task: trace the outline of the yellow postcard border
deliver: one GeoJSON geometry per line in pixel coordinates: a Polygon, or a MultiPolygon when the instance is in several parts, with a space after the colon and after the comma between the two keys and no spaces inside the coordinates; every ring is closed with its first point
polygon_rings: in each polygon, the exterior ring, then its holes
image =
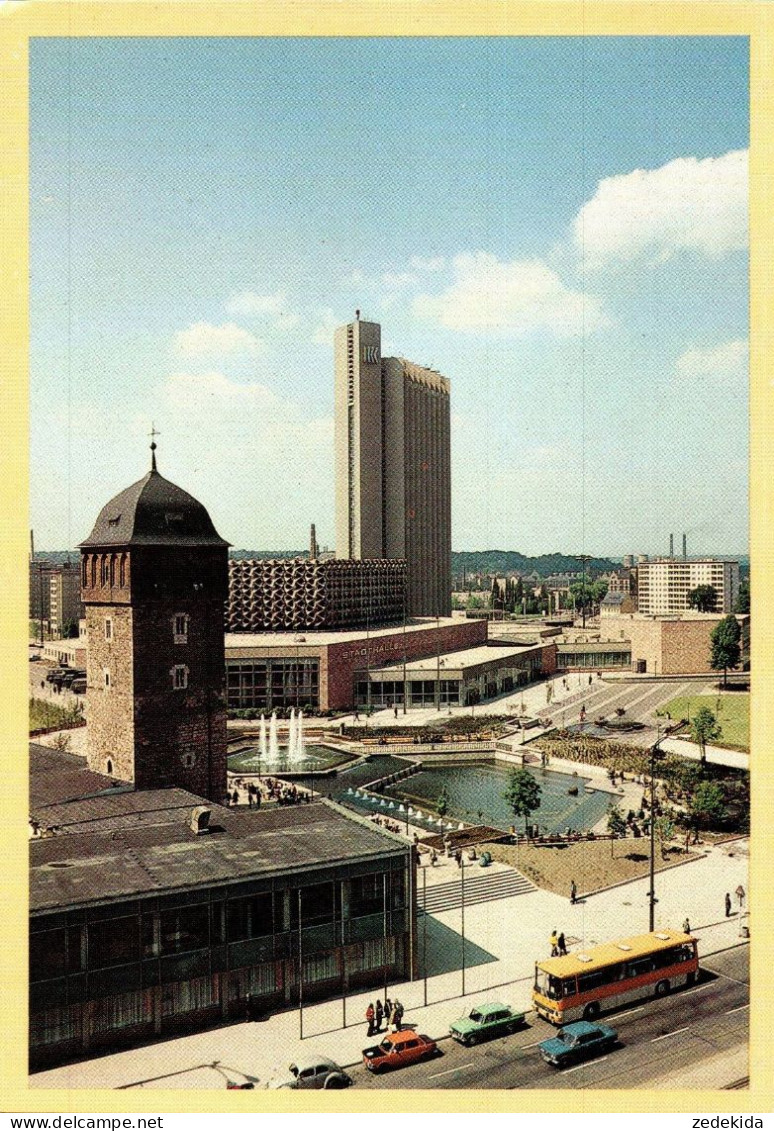
{"type": "Polygon", "coordinates": [[[449,0],[278,0],[262,5],[240,1],[203,3],[181,0],[105,2],[101,0],[0,0],[0,239],[4,289],[0,301],[0,409],[6,441],[0,448],[0,677],[4,708],[1,741],[4,783],[0,799],[6,884],[6,944],[2,949],[2,1110],[43,1112],[138,1112],[369,1111],[369,1094],[338,1093],[333,1097],[258,1093],[158,1091],[127,1096],[115,1091],[45,1091],[26,1088],[27,762],[27,682],[25,650],[27,637],[28,465],[28,44],[33,36],[569,36],[738,35],[750,38],[751,82],[751,343],[751,535],[752,589],[755,594],[751,736],[753,776],[751,1080],[749,1091],[620,1092],[600,1091],[486,1092],[388,1092],[390,1112],[458,1112],[474,1106],[493,1112],[602,1111],[771,1112],[774,1089],[771,1024],[774,995],[765,942],[774,932],[766,856],[774,847],[769,817],[774,803],[774,774],[767,762],[766,737],[772,733],[772,657],[768,642],[774,640],[772,550],[769,533],[774,527],[774,494],[766,454],[772,435],[772,380],[766,376],[774,328],[772,316],[774,157],[774,6],[763,2],[603,2],[453,2],[449,0]]]}

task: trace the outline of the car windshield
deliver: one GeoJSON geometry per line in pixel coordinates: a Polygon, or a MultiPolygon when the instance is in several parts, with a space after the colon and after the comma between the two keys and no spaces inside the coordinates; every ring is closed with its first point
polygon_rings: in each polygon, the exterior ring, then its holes
{"type": "Polygon", "coordinates": [[[565,1043],[569,1045],[573,1045],[577,1042],[577,1038],[571,1033],[565,1032],[561,1032],[559,1035],[561,1040],[565,1043]]]}
{"type": "Polygon", "coordinates": [[[482,1015],[478,1010],[472,1010],[469,1015],[469,1019],[475,1022],[479,1022],[483,1020],[482,1015]]]}
{"type": "Polygon", "coordinates": [[[392,1043],[388,1038],[384,1038],[379,1047],[386,1051],[390,1051],[393,1047],[392,1043]]]}

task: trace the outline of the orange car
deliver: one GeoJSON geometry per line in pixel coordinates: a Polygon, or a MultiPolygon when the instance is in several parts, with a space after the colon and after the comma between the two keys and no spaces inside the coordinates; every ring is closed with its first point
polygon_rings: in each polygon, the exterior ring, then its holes
{"type": "Polygon", "coordinates": [[[439,1051],[435,1041],[409,1028],[399,1032],[386,1035],[378,1045],[363,1050],[363,1061],[367,1069],[374,1072],[407,1066],[436,1055],[439,1051]]]}

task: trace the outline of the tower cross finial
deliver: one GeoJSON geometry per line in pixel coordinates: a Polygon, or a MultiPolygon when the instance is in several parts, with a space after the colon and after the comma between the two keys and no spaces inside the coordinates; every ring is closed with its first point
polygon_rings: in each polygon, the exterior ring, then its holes
{"type": "Polygon", "coordinates": [[[155,424],[153,421],[150,436],[152,441],[150,447],[152,455],[152,470],[155,471],[157,470],[155,453],[157,446],[155,442],[155,436],[162,434],[155,429],[155,424]]]}

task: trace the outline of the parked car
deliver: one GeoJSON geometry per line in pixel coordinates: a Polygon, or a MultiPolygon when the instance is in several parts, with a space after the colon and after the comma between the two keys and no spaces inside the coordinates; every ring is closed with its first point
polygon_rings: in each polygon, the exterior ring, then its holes
{"type": "Polygon", "coordinates": [[[467,1046],[486,1039],[512,1033],[525,1024],[525,1012],[515,1011],[508,1005],[498,1002],[490,1002],[476,1006],[467,1014],[450,1024],[450,1034],[454,1039],[467,1046]]]}
{"type": "Polygon", "coordinates": [[[287,1072],[269,1080],[265,1086],[270,1089],[339,1089],[347,1087],[351,1082],[351,1078],[334,1061],[321,1056],[307,1055],[305,1058],[289,1065],[287,1072]]]}
{"type": "Polygon", "coordinates": [[[408,1029],[386,1035],[378,1045],[363,1050],[363,1061],[367,1069],[373,1072],[379,1072],[390,1069],[404,1067],[436,1055],[439,1051],[435,1041],[411,1029],[408,1029]]]}
{"type": "Polygon", "coordinates": [[[583,1021],[579,1021],[567,1025],[560,1029],[557,1035],[540,1043],[539,1048],[543,1060],[552,1065],[562,1067],[608,1051],[617,1043],[618,1037],[617,1031],[606,1025],[583,1021]]]}
{"type": "Polygon", "coordinates": [[[86,693],[87,687],[87,680],[83,677],[78,677],[71,682],[70,689],[74,694],[82,695],[86,693]]]}

